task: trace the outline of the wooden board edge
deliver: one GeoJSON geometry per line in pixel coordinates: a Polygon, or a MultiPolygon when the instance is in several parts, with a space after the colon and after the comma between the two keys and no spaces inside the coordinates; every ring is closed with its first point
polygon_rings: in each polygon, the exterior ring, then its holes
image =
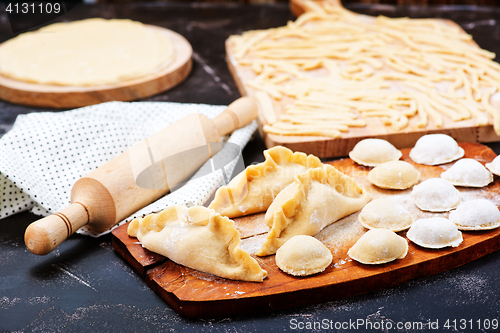
{"type": "Polygon", "coordinates": [[[118,227],[114,228],[111,232],[112,245],[114,249],[133,269],[141,278],[145,278],[147,271],[160,265],[167,261],[168,259],[158,254],[154,253],[142,248],[143,245],[137,244],[137,240],[128,236],[127,231],[128,222],[127,223],[118,227]],[[145,253],[149,260],[145,260],[137,255],[137,253],[145,253]],[[140,250],[138,251],[134,251],[134,247],[140,250]]]}
{"type": "MultiPolygon", "coordinates": [[[[337,300],[377,291],[436,274],[464,265],[500,249],[500,228],[487,231],[464,231],[464,242],[457,248],[447,248],[439,250],[426,249],[410,243],[409,256],[416,251],[424,251],[430,253],[440,252],[444,254],[416,263],[397,261],[382,265],[370,266],[353,263],[367,270],[382,268],[382,272],[374,276],[370,275],[361,279],[347,281],[335,284],[319,284],[311,283],[303,289],[298,289],[287,292],[286,283],[272,288],[283,287],[281,292],[262,294],[257,290],[254,294],[250,292],[245,295],[230,295],[231,298],[219,299],[215,298],[203,300],[182,299],[181,293],[176,294],[179,286],[185,286],[186,282],[184,273],[187,268],[181,269],[176,274],[169,276],[167,280],[163,279],[165,267],[171,267],[176,264],[169,261],[147,268],[144,277],[148,286],[171,307],[183,317],[192,318],[212,318],[240,316],[246,313],[263,313],[337,300]],[[482,238],[481,242],[473,241],[468,243],[469,236],[482,238]],[[163,288],[170,285],[173,281],[173,288],[163,288]]],[[[483,164],[493,159],[496,155],[489,147],[476,143],[459,143],[466,151],[466,157],[479,159],[483,164]],[[474,147],[480,147],[480,153],[474,151],[474,147]]],[[[113,234],[120,240],[120,233],[113,229],[113,234]]],[[[126,242],[137,242],[137,240],[128,236],[126,242]]],[[[121,231],[126,233],[126,225],[123,225],[121,231]]],[[[131,247],[120,247],[127,252],[131,247]]],[[[131,258],[122,255],[123,259],[131,258]]],[[[306,277],[296,279],[310,279],[306,277]]]]}
{"type": "MultiPolygon", "coordinates": [[[[378,135],[370,135],[337,139],[329,138],[322,138],[322,140],[312,141],[292,141],[286,137],[264,133],[260,133],[265,143],[266,147],[283,146],[295,151],[304,152],[308,154],[312,154],[320,158],[346,157],[349,153],[359,141],[369,138],[376,138],[385,140],[389,142],[399,149],[413,147],[418,139],[423,135],[440,133],[441,134],[446,134],[456,139],[460,142],[478,142],[478,127],[462,127],[464,128],[434,129],[424,130],[420,132],[408,133],[404,132],[378,135]]],[[[483,131],[489,131],[491,140],[485,142],[498,141],[499,137],[495,140],[493,136],[494,132],[492,126],[484,126],[483,131]]]]}
{"type": "MultiPolygon", "coordinates": [[[[197,319],[212,319],[226,317],[246,316],[244,314],[258,314],[278,311],[339,300],[375,292],[434,275],[453,269],[485,256],[500,249],[500,233],[494,237],[490,237],[487,241],[476,244],[463,251],[454,251],[435,259],[396,269],[389,269],[385,272],[372,277],[348,281],[341,283],[269,295],[249,297],[241,297],[223,300],[215,300],[193,301],[180,299],[172,292],[167,292],[157,281],[155,269],[148,271],[146,275],[146,284],[173,309],[183,317],[197,319]]],[[[161,266],[156,269],[161,270],[161,266]]]]}

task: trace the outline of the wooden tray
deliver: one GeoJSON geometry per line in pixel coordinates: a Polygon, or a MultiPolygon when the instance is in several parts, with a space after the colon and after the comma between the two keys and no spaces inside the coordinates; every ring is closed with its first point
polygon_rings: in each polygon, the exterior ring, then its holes
{"type": "Polygon", "coordinates": [[[0,75],[0,99],[13,103],[37,107],[58,108],[72,108],[86,106],[111,101],[131,101],[151,96],[172,88],[182,82],[190,73],[192,66],[192,48],[188,41],[181,35],[165,28],[147,25],[148,28],[157,30],[167,35],[171,40],[174,46],[176,55],[174,62],[161,69],[156,73],[140,78],[125,81],[115,84],[88,87],[82,86],[66,86],[37,84],[20,81],[0,75]]]}
{"type": "MultiPolygon", "coordinates": [[[[425,134],[438,133],[448,134],[453,137],[459,142],[490,142],[499,141],[500,137],[495,134],[490,116],[490,125],[479,127],[475,119],[471,119],[455,122],[443,116],[443,126],[439,128],[431,122],[424,128],[418,128],[416,117],[411,118],[408,126],[402,130],[396,131],[389,126],[385,126],[380,119],[372,117],[365,118],[367,123],[366,127],[352,128],[346,133],[342,133],[340,138],[336,139],[317,136],[284,136],[266,133],[261,129],[266,120],[263,115],[259,113],[259,131],[265,143],[268,148],[278,145],[284,146],[294,150],[316,155],[321,158],[347,156],[357,142],[367,138],[380,138],[388,141],[398,148],[412,147],[418,139],[425,134]]],[[[234,58],[234,47],[228,38],[226,45],[227,64],[234,80],[241,94],[245,96],[254,96],[255,90],[246,83],[256,76],[250,68],[238,65],[234,58]]],[[[300,15],[306,11],[303,0],[291,0],[290,5],[291,11],[296,15],[300,15]]],[[[316,3],[320,5],[327,2],[341,7],[341,0],[317,0],[316,3]]],[[[439,21],[445,24],[457,26],[465,33],[457,24],[449,20],[437,19],[428,20],[439,21]]],[[[280,114],[280,109],[288,102],[275,102],[276,112],[280,114]]],[[[500,103],[492,101],[493,106],[500,111],[500,103]]],[[[365,15],[357,14],[361,17],[365,15]]]]}
{"type": "MultiPolygon", "coordinates": [[[[500,228],[489,231],[473,232],[463,232],[464,242],[458,247],[435,250],[425,249],[410,243],[408,255],[403,259],[380,265],[363,265],[351,260],[347,255],[347,251],[366,230],[359,223],[355,213],[327,227],[316,236],[333,252],[333,262],[324,272],[310,277],[294,277],[281,272],[275,264],[274,255],[262,258],[254,256],[269,275],[262,283],[232,281],[184,267],[145,249],[134,239],[127,235],[127,224],[114,229],[112,235],[114,249],[145,279],[146,284],[182,316],[199,318],[244,315],[248,313],[268,312],[297,306],[324,302],[344,298],[385,288],[444,271],[464,264],[500,249],[500,228]]],[[[445,216],[449,213],[429,213],[420,211],[409,199],[411,189],[403,191],[379,189],[369,183],[366,178],[369,168],[357,166],[350,158],[330,162],[333,166],[353,177],[371,193],[374,197],[390,197],[404,205],[417,219],[433,216],[445,216]]],[[[267,230],[263,213],[234,219],[242,237],[242,247],[251,252],[264,237],[267,230]]],[[[459,188],[463,200],[486,197],[500,207],[500,181],[495,177],[495,182],[484,188],[459,188]]],[[[462,143],[466,157],[474,158],[484,164],[493,160],[497,155],[486,146],[475,143],[462,143]]],[[[409,149],[404,149],[402,160],[410,162],[422,173],[421,180],[436,177],[452,164],[440,166],[424,166],[413,163],[408,157],[409,149]]],[[[398,235],[405,236],[407,231],[401,231],[398,235]]]]}

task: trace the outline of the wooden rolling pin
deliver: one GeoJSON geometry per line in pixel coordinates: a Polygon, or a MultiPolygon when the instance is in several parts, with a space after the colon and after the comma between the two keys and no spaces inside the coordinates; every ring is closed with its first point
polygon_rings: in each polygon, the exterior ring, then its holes
{"type": "Polygon", "coordinates": [[[77,181],[71,189],[71,205],[59,212],[36,221],[29,225],[25,233],[25,244],[33,254],[44,255],[51,252],[78,229],[85,225],[98,232],[105,231],[135,212],[163,196],[177,184],[188,177],[206,162],[215,152],[210,150],[210,142],[220,142],[222,136],[250,123],[257,115],[257,106],[253,100],[247,97],[243,97],[230,104],[224,112],[212,120],[200,114],[192,114],[160,131],[121,154],[77,181]],[[207,146],[208,154],[199,154],[199,157],[189,161],[179,158],[176,165],[168,167],[169,174],[165,176],[164,186],[146,188],[138,186],[136,180],[139,174],[156,162],[181,153],[203,146],[207,146]]]}

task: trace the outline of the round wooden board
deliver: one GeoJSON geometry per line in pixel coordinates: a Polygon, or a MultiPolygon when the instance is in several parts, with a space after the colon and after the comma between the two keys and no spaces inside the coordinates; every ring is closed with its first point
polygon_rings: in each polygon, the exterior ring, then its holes
{"type": "Polygon", "coordinates": [[[72,108],[86,106],[111,101],[131,101],[151,96],[172,88],[182,82],[190,73],[192,66],[192,47],[184,37],[177,33],[162,27],[147,25],[148,28],[160,31],[169,37],[175,48],[175,60],[167,66],[153,74],[115,84],[95,86],[64,86],[30,83],[16,80],[0,75],[0,99],[13,103],[36,107],[59,108],[72,108]]]}

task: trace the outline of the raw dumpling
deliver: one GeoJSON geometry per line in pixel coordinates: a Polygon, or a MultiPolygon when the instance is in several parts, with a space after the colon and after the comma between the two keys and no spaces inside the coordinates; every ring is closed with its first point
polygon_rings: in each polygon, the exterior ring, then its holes
{"type": "Polygon", "coordinates": [[[401,161],[389,161],[381,164],[377,166],[368,173],[368,178],[371,183],[381,188],[404,190],[414,185],[419,182],[420,173],[414,166],[407,162],[401,161]]]}
{"type": "Polygon", "coordinates": [[[496,175],[499,175],[500,177],[500,156],[497,156],[492,162],[488,163],[485,164],[485,167],[491,172],[496,175]]]}
{"type": "Polygon", "coordinates": [[[454,165],[445,171],[441,174],[441,178],[446,180],[457,186],[474,187],[482,187],[486,186],[493,181],[493,177],[492,173],[488,170],[479,162],[473,159],[469,158],[463,158],[454,163],[454,165]]]}
{"type": "Polygon", "coordinates": [[[366,228],[371,229],[384,228],[395,232],[407,229],[410,227],[414,220],[413,216],[401,205],[389,199],[382,198],[371,201],[361,211],[358,218],[360,223],[366,228]]]}
{"type": "Polygon", "coordinates": [[[281,247],[278,250],[275,257],[277,266],[286,273],[297,276],[305,276],[315,274],[323,271],[329,266],[333,259],[332,253],[330,251],[326,246],[314,237],[305,235],[298,235],[291,238],[281,247]]]}
{"type": "Polygon", "coordinates": [[[443,134],[428,134],[430,135],[425,135],[418,139],[413,149],[410,151],[409,156],[413,161],[419,164],[432,165],[437,165],[447,163],[463,157],[464,153],[463,148],[459,147],[456,141],[450,136],[443,134]]]}
{"type": "Polygon", "coordinates": [[[240,248],[240,235],[235,226],[234,222],[207,208],[198,206],[190,208],[178,205],[169,207],[158,214],[151,214],[141,218],[133,220],[128,227],[128,234],[133,237],[137,237],[144,247],[153,252],[158,253],[181,265],[228,279],[261,282],[267,276],[267,272],[261,268],[255,259],[250,256],[248,252],[240,248]]]}
{"type": "Polygon", "coordinates": [[[293,182],[295,175],[303,172],[310,168],[318,167],[322,165],[321,161],[315,155],[308,155],[298,152],[294,153],[290,150],[281,146],[277,146],[264,151],[265,161],[256,165],[251,165],[229,182],[228,186],[223,186],[217,190],[215,197],[209,207],[222,215],[226,216],[231,218],[265,211],[270,205],[281,190],[293,182]]]}
{"type": "Polygon", "coordinates": [[[398,160],[402,155],[401,151],[395,148],[392,144],[387,141],[380,139],[375,139],[365,139],[357,143],[353,149],[349,154],[349,156],[352,160],[361,165],[368,166],[376,166],[380,164],[385,162],[398,160]]]}
{"type": "Polygon", "coordinates": [[[267,211],[265,217],[266,223],[270,228],[267,238],[260,250],[255,253],[260,256],[274,254],[287,240],[296,235],[307,235],[314,236],[325,227],[342,218],[361,209],[370,199],[370,195],[363,188],[359,187],[353,179],[345,175],[330,165],[323,165],[323,167],[312,169],[296,176],[295,181],[280,192],[267,211]]]}
{"type": "Polygon", "coordinates": [[[416,221],[407,232],[407,238],[411,241],[420,246],[427,248],[433,248],[456,247],[460,245],[463,240],[461,232],[458,230],[456,225],[448,219],[440,217],[435,217],[433,218],[421,219],[416,221]]]}
{"type": "Polygon", "coordinates": [[[411,195],[414,202],[418,208],[424,211],[437,212],[444,212],[449,211],[457,207],[460,201],[460,192],[449,182],[440,178],[432,178],[414,186],[411,195]]]}
{"type": "Polygon", "coordinates": [[[468,201],[460,205],[456,210],[451,212],[449,216],[450,221],[454,223],[461,230],[487,230],[494,229],[500,226],[500,212],[496,206],[491,201],[484,199],[478,199],[474,200],[468,201]]]}
{"type": "Polygon", "coordinates": [[[383,264],[398,259],[403,259],[406,255],[408,251],[408,242],[403,237],[399,236],[394,232],[386,229],[372,229],[365,233],[348,251],[349,257],[363,264],[383,264]]]}

